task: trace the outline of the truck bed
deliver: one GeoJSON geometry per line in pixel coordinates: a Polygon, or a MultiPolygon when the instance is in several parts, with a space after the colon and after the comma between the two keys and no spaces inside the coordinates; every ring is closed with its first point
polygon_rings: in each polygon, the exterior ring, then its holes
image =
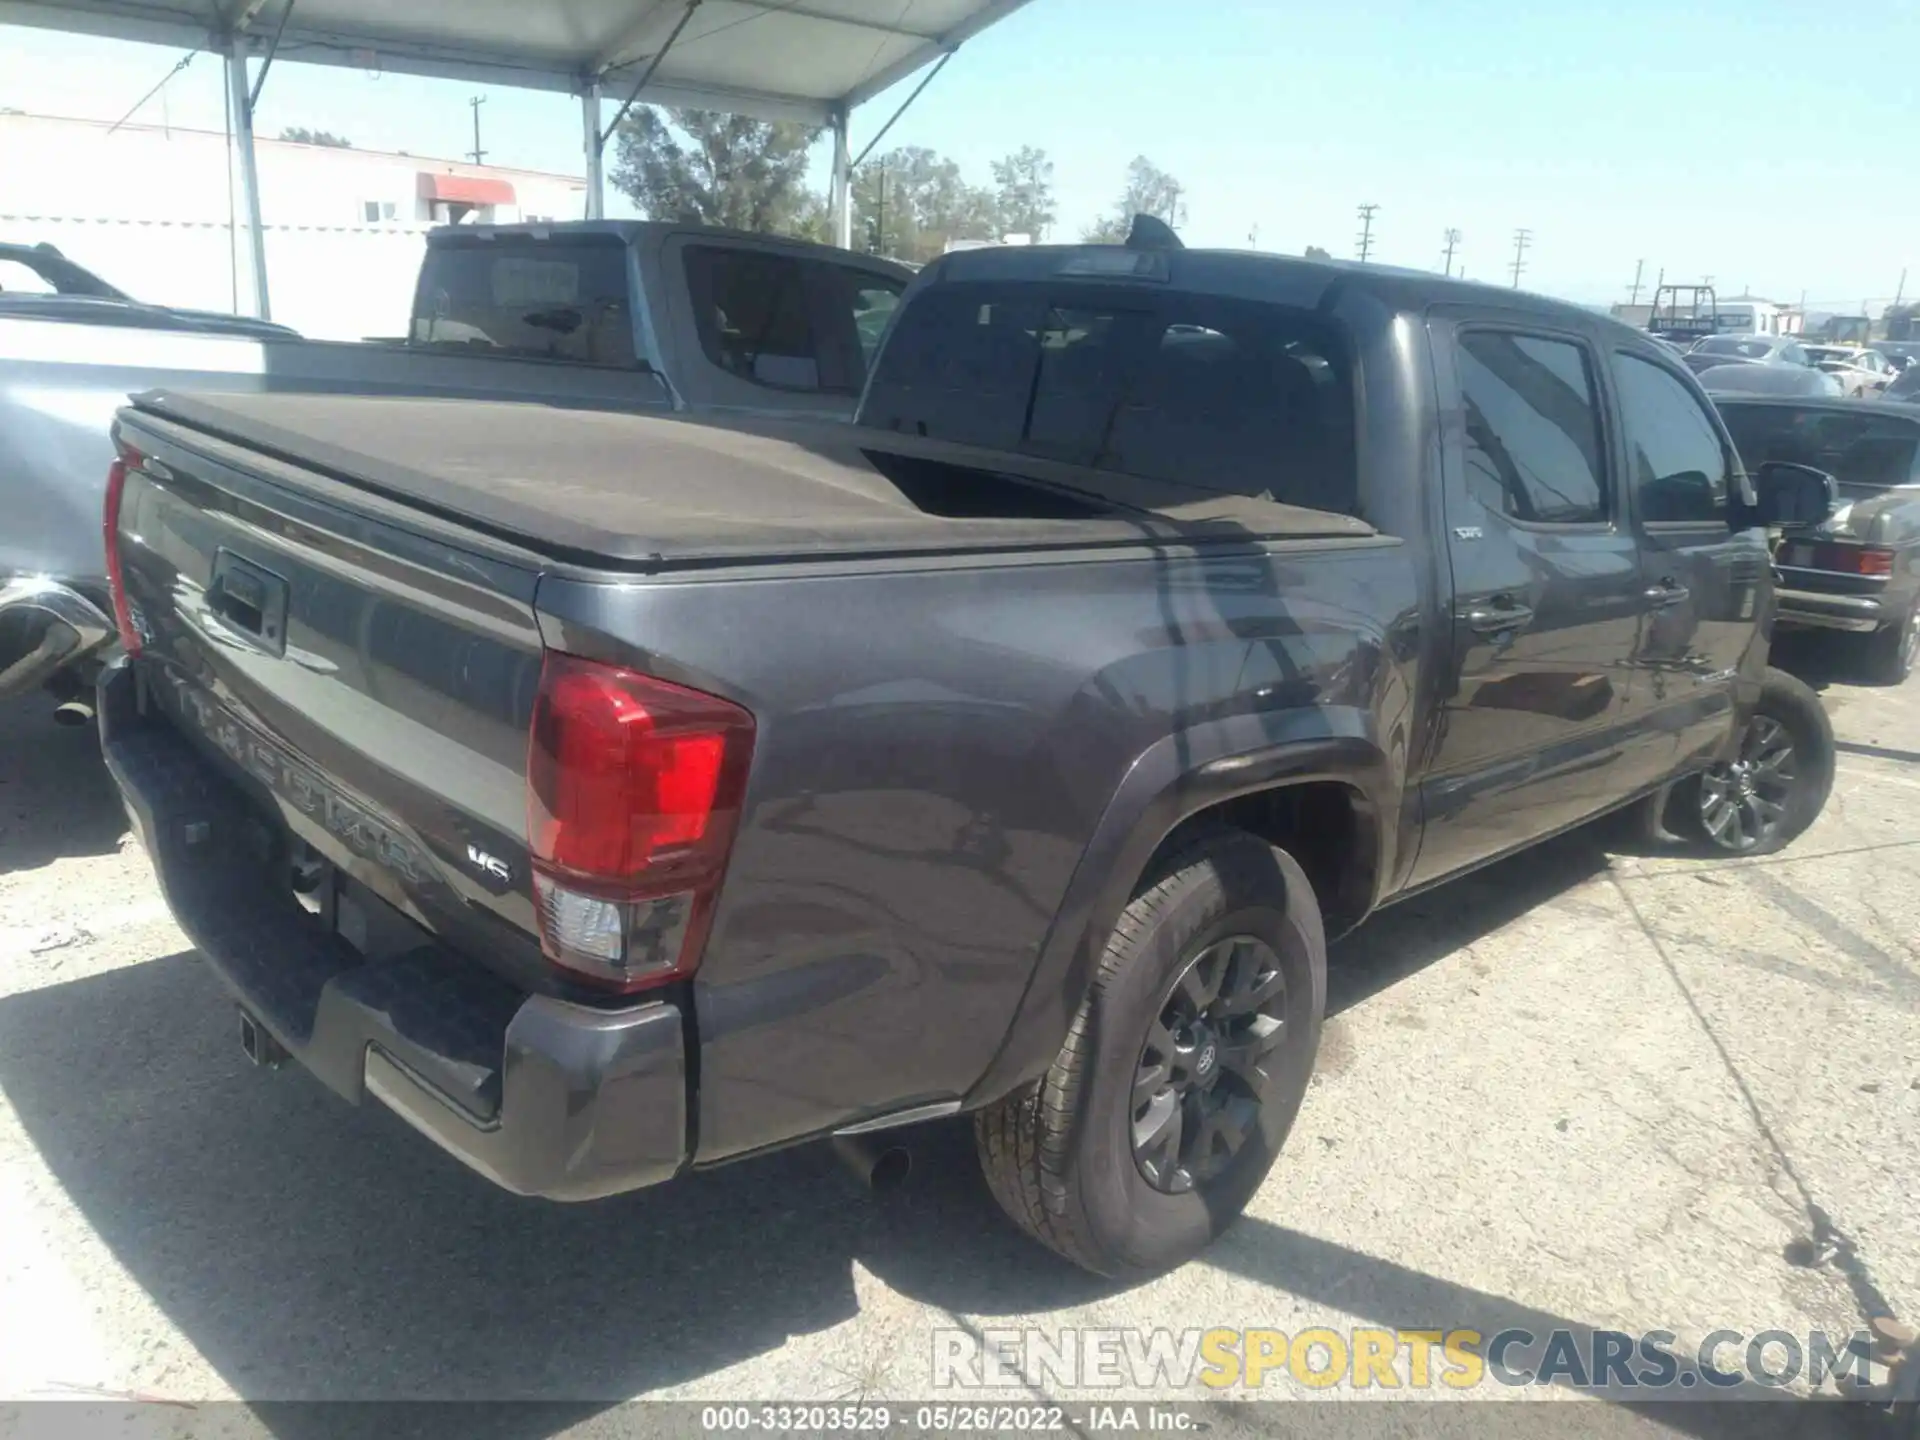
{"type": "Polygon", "coordinates": [[[887,554],[1100,546],[1152,538],[1169,544],[1228,539],[1370,536],[1373,528],[1352,517],[1188,486],[1156,482],[823,421],[728,419],[581,410],[514,402],[307,394],[187,395],[157,392],[136,397],[135,408],[157,434],[196,448],[196,435],[234,446],[277,462],[454,520],[558,560],[625,569],[887,554]]]}

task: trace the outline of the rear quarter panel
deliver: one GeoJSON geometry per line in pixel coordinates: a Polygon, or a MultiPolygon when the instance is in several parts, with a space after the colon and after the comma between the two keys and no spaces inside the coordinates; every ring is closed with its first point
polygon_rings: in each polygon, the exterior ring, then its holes
{"type": "Polygon", "coordinates": [[[637,655],[655,673],[737,699],[758,717],[754,767],[741,828],[694,993],[701,1040],[697,1159],[711,1162],[896,1108],[964,1096],[993,1062],[1059,920],[1084,924],[1092,907],[1065,905],[1069,893],[1103,889],[1105,873],[1076,885],[1076,871],[1114,863],[1124,849],[1089,852],[1096,832],[1123,832],[1148,851],[1180,816],[1160,803],[1182,774],[1224,755],[1343,737],[1385,778],[1404,773],[1411,727],[1410,659],[1396,633],[1418,610],[1418,585],[1402,544],[1388,541],[1230,544],[1182,552],[1110,552],[1081,560],[881,562],[836,571],[607,585],[547,578],[537,599],[548,644],[613,660],[635,660],[634,638],[671,637],[670,649],[637,655]],[[1143,763],[1150,783],[1126,785],[1143,763]]]}

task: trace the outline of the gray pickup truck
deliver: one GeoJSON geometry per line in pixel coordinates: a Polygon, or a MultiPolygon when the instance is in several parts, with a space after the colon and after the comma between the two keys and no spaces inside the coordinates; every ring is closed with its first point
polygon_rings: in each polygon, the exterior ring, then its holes
{"type": "Polygon", "coordinates": [[[1832,736],[1816,697],[1766,664],[1773,600],[1767,526],[1818,522],[1833,503],[1831,478],[1795,464],[1744,472],[1713,407],[1670,349],[1573,306],[1432,277],[1244,254],[1094,245],[965,251],[928,265],[900,300],[851,427],[322,396],[144,397],[120,417],[109,511],[117,615],[130,652],[99,688],[104,751],[177,918],[239,1001],[242,1045],[262,1062],[292,1056],[344,1098],[374,1097],[472,1168],[517,1192],[585,1200],[820,1137],[864,1166],[890,1167],[899,1126],[968,1112],[994,1194],[1028,1232],[1093,1271],[1140,1275],[1192,1256],[1244,1207],[1280,1151],[1313,1071],[1325,997],[1326,940],[1384,905],[1619,808],[1722,853],[1777,849],[1814,820],[1832,780],[1832,736]]]}
{"type": "Polygon", "coordinates": [[[582,223],[442,228],[429,236],[407,334],[386,343],[309,341],[278,325],[141,304],[44,247],[13,247],[0,256],[37,273],[47,293],[0,292],[0,514],[0,697],[46,685],[64,705],[62,718],[86,718],[90,673],[111,646],[99,522],[113,416],[131,395],[158,387],[191,392],[401,394],[449,399],[510,398],[557,407],[851,416],[874,345],[911,271],[885,260],[773,237],[676,224],[582,223]]]}

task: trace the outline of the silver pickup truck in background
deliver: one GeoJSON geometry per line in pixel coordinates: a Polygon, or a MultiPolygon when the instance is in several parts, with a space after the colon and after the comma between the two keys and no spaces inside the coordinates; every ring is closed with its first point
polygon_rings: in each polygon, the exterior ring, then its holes
{"type": "Polygon", "coordinates": [[[0,696],[45,686],[74,722],[86,721],[92,672],[113,647],[100,521],[115,412],[143,392],[310,392],[503,400],[557,408],[799,414],[846,418],[857,401],[869,359],[911,271],[896,263],[802,242],[680,224],[605,221],[445,228],[431,234],[404,338],[354,343],[313,341],[269,323],[140,304],[45,247],[10,247],[46,281],[46,294],[0,293],[0,575],[0,696]]]}

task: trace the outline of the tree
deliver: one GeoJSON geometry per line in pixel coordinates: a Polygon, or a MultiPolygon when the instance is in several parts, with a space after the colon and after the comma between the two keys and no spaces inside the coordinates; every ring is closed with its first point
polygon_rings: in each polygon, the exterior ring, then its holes
{"type": "Polygon", "coordinates": [[[1332,259],[1331,254],[1320,246],[1308,245],[1304,253],[1304,259],[1320,261],[1328,261],[1332,259]]]}
{"type": "Polygon", "coordinates": [[[1137,156],[1128,167],[1126,185],[1112,212],[1086,228],[1081,238],[1090,243],[1119,243],[1125,241],[1135,215],[1146,214],[1176,228],[1185,222],[1186,210],[1183,187],[1172,175],[1160,169],[1144,156],[1137,156]]]}
{"type": "Polygon", "coordinates": [[[1004,233],[1027,234],[1036,242],[1044,240],[1056,217],[1052,189],[1054,166],[1045,151],[1031,146],[1023,146],[1019,151],[991,165],[996,188],[997,220],[1004,233]]]}
{"type": "Polygon", "coordinates": [[[1156,217],[1173,228],[1185,223],[1186,215],[1183,187],[1173,176],[1157,167],[1144,156],[1138,156],[1130,163],[1127,174],[1127,186],[1120,203],[1130,219],[1133,214],[1143,213],[1156,217]]]}
{"type": "Polygon", "coordinates": [[[714,111],[636,106],[620,124],[613,183],[651,219],[695,222],[764,233],[789,233],[816,222],[825,206],[806,186],[809,151],[819,131],[794,122],[769,122],[714,111]]]}
{"type": "Polygon", "coordinates": [[[925,147],[899,147],[865,163],[853,178],[853,205],[856,232],[868,252],[921,263],[940,254],[950,240],[962,239],[994,240],[1005,232],[996,193],[966,183],[956,162],[925,147]]]}
{"type": "Polygon", "coordinates": [[[325,130],[310,129],[306,127],[286,127],[281,132],[279,138],[283,141],[333,148],[353,148],[350,140],[325,130]]]}
{"type": "Polygon", "coordinates": [[[1083,242],[1097,244],[1122,244],[1130,232],[1132,220],[1131,214],[1123,215],[1114,214],[1103,217],[1083,228],[1081,236],[1083,242]]]}

